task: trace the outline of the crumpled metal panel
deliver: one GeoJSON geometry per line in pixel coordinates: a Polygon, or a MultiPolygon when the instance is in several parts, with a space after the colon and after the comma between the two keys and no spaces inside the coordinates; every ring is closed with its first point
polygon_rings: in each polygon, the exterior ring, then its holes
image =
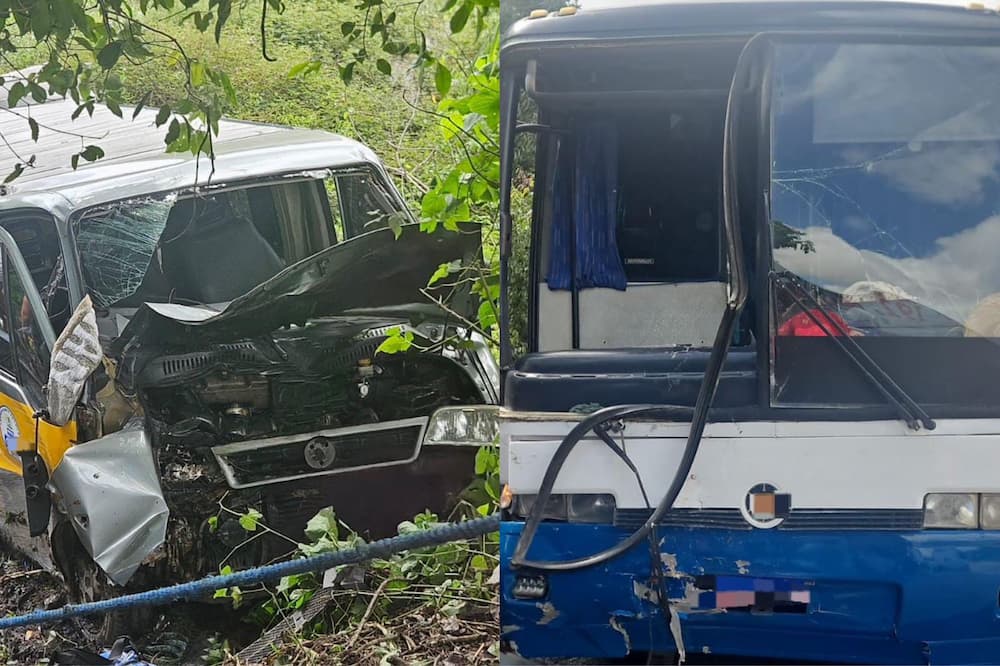
{"type": "MultiPolygon", "coordinates": [[[[110,344],[109,351],[114,356],[136,338],[149,342],[185,340],[196,334],[201,341],[231,341],[234,335],[249,337],[270,332],[284,325],[303,323],[310,318],[335,315],[357,308],[383,308],[431,302],[421,291],[430,275],[443,263],[461,259],[467,264],[475,260],[480,247],[480,224],[459,224],[459,232],[439,228],[433,233],[422,232],[417,224],[402,225],[400,238],[396,239],[391,229],[374,231],[321,251],[290,266],[245,294],[219,308],[148,304],[141,306],[120,336],[110,344]]],[[[475,319],[479,301],[468,293],[467,284],[442,287],[437,296],[445,297],[453,290],[447,306],[466,318],[475,319]]]]}
{"type": "Polygon", "coordinates": [[[49,419],[56,425],[65,425],[70,419],[88,378],[100,363],[103,357],[93,305],[89,296],[85,296],[74,312],[70,321],[57,339],[53,348],[48,384],[48,403],[49,419]]]}
{"type": "Polygon", "coordinates": [[[123,585],[131,578],[141,563],[164,542],[169,511],[160,487],[159,476],[148,435],[137,422],[119,432],[70,448],[52,474],[50,484],[60,497],[80,540],[93,558],[115,583],[123,585]]]}

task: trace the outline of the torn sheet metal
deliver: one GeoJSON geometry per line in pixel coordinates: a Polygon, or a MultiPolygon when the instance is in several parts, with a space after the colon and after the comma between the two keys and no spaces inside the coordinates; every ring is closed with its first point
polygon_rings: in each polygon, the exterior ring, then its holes
{"type": "Polygon", "coordinates": [[[159,484],[159,476],[148,437],[140,423],[134,422],[122,431],[70,448],[52,475],[50,484],[61,500],[82,543],[93,558],[116,584],[123,585],[131,578],[141,563],[164,542],[169,512],[159,484]]]}
{"type": "Polygon", "coordinates": [[[74,312],[69,322],[57,339],[52,351],[48,382],[47,403],[50,421],[59,426],[65,425],[70,419],[88,378],[101,362],[103,354],[99,340],[99,334],[93,305],[89,296],[85,296],[74,312]]]}
{"type": "MultiPolygon", "coordinates": [[[[219,307],[179,307],[173,304],[146,304],[139,308],[129,324],[110,348],[110,354],[115,355],[136,338],[161,342],[183,339],[194,333],[206,341],[230,341],[234,336],[247,337],[268,333],[288,324],[300,324],[314,317],[334,315],[356,308],[377,308],[429,302],[421,289],[438,266],[460,258],[467,262],[475,260],[480,244],[480,225],[462,224],[457,232],[440,229],[432,233],[422,232],[416,224],[404,225],[398,240],[390,228],[374,231],[326,249],[287,268],[243,295],[219,307]]],[[[474,319],[479,303],[466,291],[449,297],[448,307],[466,318],[474,319]]]]}

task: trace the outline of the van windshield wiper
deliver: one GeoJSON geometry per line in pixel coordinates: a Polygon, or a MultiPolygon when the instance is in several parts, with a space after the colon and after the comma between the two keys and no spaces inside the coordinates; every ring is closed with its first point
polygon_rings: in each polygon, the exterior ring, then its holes
{"type": "Polygon", "coordinates": [[[771,281],[785,290],[798,306],[826,336],[831,338],[853,363],[898,412],[909,428],[919,430],[921,425],[928,430],[935,430],[936,423],[871,357],[853,338],[828,308],[824,306],[800,280],[796,275],[787,271],[773,271],[770,275],[771,281]]]}

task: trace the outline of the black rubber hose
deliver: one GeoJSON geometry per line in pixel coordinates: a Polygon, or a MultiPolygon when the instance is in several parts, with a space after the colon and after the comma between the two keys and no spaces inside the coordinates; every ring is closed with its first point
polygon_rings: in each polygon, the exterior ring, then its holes
{"type": "Polygon", "coordinates": [[[631,405],[615,406],[599,410],[577,424],[560,444],[550,462],[510,562],[513,568],[528,568],[546,571],[571,571],[597,565],[619,556],[647,538],[653,528],[672,506],[686,481],[699,447],[707,420],[708,409],[714,397],[736,319],[741,308],[727,309],[720,326],[716,341],[695,408],[667,405],[631,405]],[[603,423],[615,419],[640,416],[670,420],[691,419],[691,428],[683,454],[667,492],[643,526],[615,546],[589,556],[566,561],[536,561],[527,559],[527,553],[541,523],[544,510],[563,465],[575,446],[593,429],[603,423]]]}

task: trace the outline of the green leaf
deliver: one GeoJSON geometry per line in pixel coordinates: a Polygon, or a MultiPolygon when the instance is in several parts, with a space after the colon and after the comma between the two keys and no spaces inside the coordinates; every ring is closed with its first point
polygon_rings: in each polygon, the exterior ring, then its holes
{"type": "Polygon", "coordinates": [[[120,106],[117,100],[110,98],[104,99],[104,101],[107,108],[115,115],[120,118],[122,118],[123,114],[120,106]]]}
{"type": "Polygon", "coordinates": [[[219,77],[228,102],[231,105],[236,105],[238,101],[237,94],[229,76],[225,72],[220,72],[219,77]]]}
{"type": "Polygon", "coordinates": [[[228,598],[229,594],[228,593],[228,589],[225,588],[214,591],[213,598],[228,598]]]}
{"type": "Polygon", "coordinates": [[[341,31],[342,35],[346,37],[353,32],[356,26],[355,22],[345,22],[341,24],[341,31]]]}
{"type": "Polygon", "coordinates": [[[111,41],[97,53],[97,62],[104,70],[110,70],[117,63],[123,52],[124,46],[123,42],[119,41],[111,41]]]}
{"type": "Polygon", "coordinates": [[[379,58],[376,62],[376,67],[379,72],[385,75],[391,75],[391,65],[387,60],[383,58],[379,58]]]}
{"type": "Polygon", "coordinates": [[[24,172],[25,166],[20,163],[16,163],[10,174],[8,174],[3,183],[7,184],[13,181],[17,178],[24,172]]]}
{"type": "Polygon", "coordinates": [[[399,211],[396,211],[386,216],[387,226],[393,231],[394,237],[397,240],[402,236],[402,227],[408,220],[405,214],[399,211]]]}
{"type": "Polygon", "coordinates": [[[11,86],[8,95],[8,108],[14,108],[22,98],[27,94],[28,88],[22,82],[18,81],[11,86]]]}
{"type": "Polygon", "coordinates": [[[47,95],[46,90],[33,81],[29,81],[27,85],[32,98],[35,102],[40,103],[45,102],[47,95]]]}
{"type": "Polygon", "coordinates": [[[150,99],[153,91],[149,90],[145,94],[136,105],[132,115],[132,119],[135,120],[142,111],[150,99]]]}
{"type": "Polygon", "coordinates": [[[170,117],[171,113],[170,107],[165,105],[160,108],[155,119],[155,124],[157,128],[165,124],[170,117]]]}
{"type": "Polygon", "coordinates": [[[36,0],[30,10],[31,24],[33,35],[37,41],[42,41],[48,37],[52,28],[52,19],[51,10],[48,0],[36,0]]]}
{"type": "Polygon", "coordinates": [[[446,278],[451,274],[460,270],[462,266],[462,259],[458,259],[451,262],[440,264],[427,283],[427,287],[431,286],[442,279],[446,278]]]}
{"type": "Polygon", "coordinates": [[[99,146],[93,145],[88,145],[80,152],[80,156],[85,160],[89,162],[93,162],[105,156],[104,151],[99,146]]]}
{"type": "Polygon", "coordinates": [[[230,17],[232,6],[231,0],[218,0],[218,15],[215,28],[215,39],[218,45],[221,41],[221,32],[223,27],[230,17]]]}
{"type": "Polygon", "coordinates": [[[351,62],[346,65],[339,68],[340,76],[341,80],[345,85],[350,83],[353,77],[353,73],[356,62],[351,62]]]}
{"type": "Polygon", "coordinates": [[[436,89],[441,96],[447,95],[451,88],[452,82],[452,76],[450,70],[445,66],[439,62],[438,62],[435,69],[435,85],[436,89]]]}
{"type": "Polygon", "coordinates": [[[33,118],[29,116],[28,123],[30,128],[32,141],[37,142],[39,134],[39,126],[37,121],[33,118]]]}
{"type": "Polygon", "coordinates": [[[477,452],[475,460],[475,471],[476,475],[481,476],[491,473],[499,469],[498,455],[495,447],[481,447],[477,452]]]}
{"type": "Polygon", "coordinates": [[[482,554],[477,554],[471,559],[470,564],[472,568],[478,570],[483,571],[492,569],[486,558],[482,554]]]}
{"type": "Polygon", "coordinates": [[[257,529],[259,521],[264,516],[260,512],[252,508],[239,517],[239,523],[243,529],[249,532],[253,532],[257,529]]]}
{"type": "Polygon", "coordinates": [[[392,354],[404,352],[408,350],[412,347],[413,337],[413,333],[409,331],[401,332],[399,328],[393,328],[388,332],[388,336],[379,346],[376,350],[376,353],[380,353],[392,354]]]}
{"type": "Polygon", "coordinates": [[[219,520],[218,516],[210,516],[207,520],[207,522],[210,532],[215,533],[218,529],[218,524],[219,520]]]}
{"type": "Polygon", "coordinates": [[[197,87],[203,85],[205,81],[205,65],[199,62],[193,62],[190,67],[191,84],[197,87]]]}
{"type": "Polygon", "coordinates": [[[179,120],[175,118],[171,122],[164,140],[168,146],[176,142],[180,136],[181,130],[181,124],[179,120]]]}
{"type": "Polygon", "coordinates": [[[470,16],[473,6],[471,2],[466,1],[455,11],[450,20],[450,29],[453,34],[461,31],[465,26],[470,16]]]}
{"type": "Polygon", "coordinates": [[[332,508],[328,507],[318,512],[315,516],[308,521],[305,530],[306,536],[313,541],[317,541],[323,537],[327,536],[335,540],[339,537],[339,528],[335,514],[332,508]]]}

